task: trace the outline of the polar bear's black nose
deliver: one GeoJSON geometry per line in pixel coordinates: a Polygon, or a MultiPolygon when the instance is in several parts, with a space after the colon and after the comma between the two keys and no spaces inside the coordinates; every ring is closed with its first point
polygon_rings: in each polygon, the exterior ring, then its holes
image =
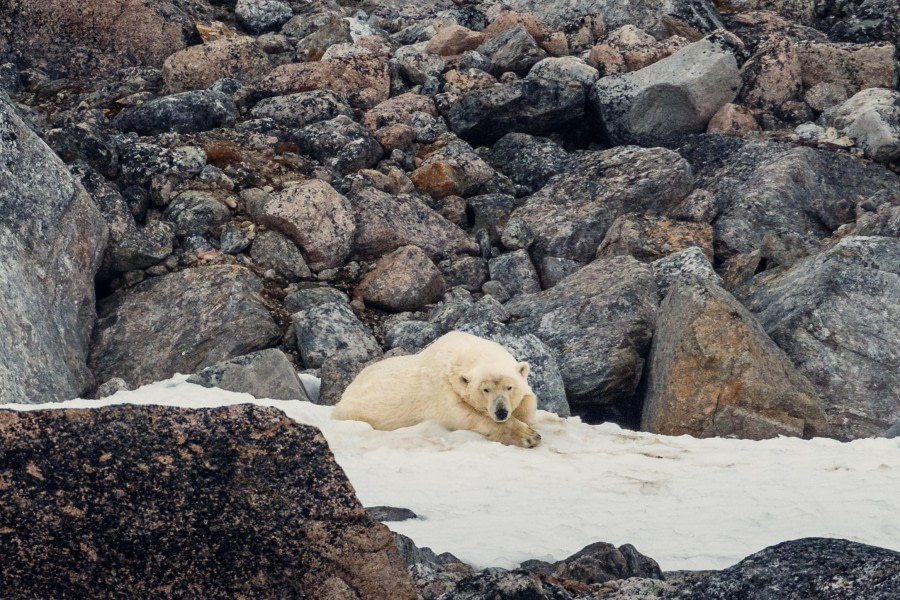
{"type": "Polygon", "coordinates": [[[498,421],[505,421],[507,418],[509,413],[508,412],[505,408],[497,408],[495,412],[495,416],[498,421]]]}

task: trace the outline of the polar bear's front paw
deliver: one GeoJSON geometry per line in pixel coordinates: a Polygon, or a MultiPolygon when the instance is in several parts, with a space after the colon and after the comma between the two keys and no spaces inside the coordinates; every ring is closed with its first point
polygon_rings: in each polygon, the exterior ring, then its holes
{"type": "Polygon", "coordinates": [[[525,448],[533,448],[537,446],[541,443],[541,435],[533,428],[522,423],[515,430],[510,440],[513,445],[519,446],[525,448]]]}

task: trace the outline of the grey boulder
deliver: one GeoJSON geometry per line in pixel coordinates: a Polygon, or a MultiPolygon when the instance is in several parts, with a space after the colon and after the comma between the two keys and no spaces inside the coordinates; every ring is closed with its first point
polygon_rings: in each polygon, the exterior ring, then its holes
{"type": "Polygon", "coordinates": [[[293,314],[292,320],[298,348],[305,368],[319,368],[327,359],[335,359],[342,363],[358,363],[380,356],[381,350],[369,328],[357,318],[348,304],[343,302],[327,302],[308,306],[293,314]]]}
{"type": "Polygon", "coordinates": [[[825,124],[836,128],[849,137],[870,157],[878,162],[889,163],[900,161],[900,91],[880,88],[869,88],[859,92],[840,105],[831,108],[824,112],[820,120],[825,124]]]}
{"type": "Polygon", "coordinates": [[[292,17],[293,11],[289,5],[278,0],[238,0],[235,6],[234,11],[238,21],[245,29],[254,34],[260,34],[277,29],[292,17]]]}
{"type": "Polygon", "coordinates": [[[255,119],[272,119],[279,127],[292,128],[298,128],[317,122],[334,118],[340,115],[351,116],[352,111],[342,96],[330,90],[314,90],[263,99],[251,109],[250,114],[255,119]]]}
{"type": "Polygon", "coordinates": [[[265,398],[281,400],[297,400],[310,401],[293,365],[282,351],[273,348],[252,353],[210,366],[188,378],[188,382],[210,388],[214,387],[234,392],[249,394],[256,398],[265,398]]]}
{"type": "Polygon", "coordinates": [[[348,174],[364,168],[372,167],[383,157],[384,151],[371,132],[345,115],[339,115],[333,119],[322,121],[309,125],[295,132],[293,138],[302,151],[312,156],[324,165],[333,169],[342,175],[348,174]]]}
{"type": "Polygon", "coordinates": [[[205,131],[234,124],[240,114],[233,100],[222,92],[207,90],[183,92],[151,100],[137,106],[126,108],[111,121],[112,126],[126,132],[135,132],[141,135],[150,135],[167,132],[189,133],[205,131]]]}

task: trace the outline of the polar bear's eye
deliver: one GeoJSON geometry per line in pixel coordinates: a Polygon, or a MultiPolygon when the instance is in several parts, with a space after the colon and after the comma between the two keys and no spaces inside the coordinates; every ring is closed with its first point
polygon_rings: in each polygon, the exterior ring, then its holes
{"type": "Polygon", "coordinates": [[[507,390],[505,391],[512,391],[512,389],[513,389],[511,385],[507,385],[505,389],[507,390]]]}
{"type": "Polygon", "coordinates": [[[488,392],[489,394],[489,389],[487,388],[483,388],[483,392],[487,394],[488,392]]]}

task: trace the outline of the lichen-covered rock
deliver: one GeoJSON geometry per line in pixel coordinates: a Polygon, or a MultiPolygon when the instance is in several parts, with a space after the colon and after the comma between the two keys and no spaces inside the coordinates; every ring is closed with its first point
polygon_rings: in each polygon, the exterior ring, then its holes
{"type": "Polygon", "coordinates": [[[491,280],[499,282],[509,293],[511,297],[523,294],[535,293],[541,290],[538,274],[526,250],[516,250],[491,259],[488,263],[489,271],[491,280]]]}
{"type": "Polygon", "coordinates": [[[370,131],[347,116],[341,115],[331,119],[311,124],[295,132],[292,137],[302,151],[312,156],[324,165],[344,175],[373,166],[382,158],[384,151],[370,131]]]}
{"type": "Polygon", "coordinates": [[[248,211],[260,223],[278,230],[287,236],[302,248],[308,260],[310,268],[316,271],[339,266],[350,253],[353,236],[356,231],[351,203],[324,181],[313,179],[288,187],[263,199],[256,205],[248,206],[248,211]]]}
{"type": "Polygon", "coordinates": [[[175,197],[163,213],[162,218],[174,224],[175,231],[180,236],[185,237],[197,235],[205,235],[227,222],[231,216],[231,212],[227,206],[210,193],[202,191],[186,191],[175,197]]]}
{"type": "Polygon", "coordinates": [[[233,124],[239,116],[237,108],[231,98],[221,92],[209,90],[198,90],[178,93],[148,101],[140,105],[127,108],[118,114],[111,122],[114,127],[127,132],[133,131],[141,135],[149,135],[166,132],[190,133],[208,130],[233,124]]]}
{"type": "Polygon", "coordinates": [[[335,359],[343,363],[363,362],[381,355],[381,350],[368,327],[357,318],[346,302],[326,302],[308,306],[293,314],[292,319],[298,347],[305,368],[319,368],[327,359],[335,359]]]}
{"type": "Polygon", "coordinates": [[[510,133],[497,140],[487,158],[488,162],[495,168],[507,176],[515,183],[524,187],[528,193],[533,193],[540,189],[552,176],[567,170],[574,164],[575,159],[556,143],[549,139],[521,133],[510,133]]]}
{"type": "Polygon", "coordinates": [[[842,539],[804,538],[771,546],[746,558],[733,566],[682,586],[674,597],[682,599],[701,598],[712,600],[764,600],[776,596],[784,600],[804,600],[810,597],[841,599],[889,600],[900,594],[900,553],[842,539]]]}
{"type": "Polygon", "coordinates": [[[411,311],[419,309],[438,300],[444,294],[445,284],[442,274],[423,250],[414,246],[404,246],[378,260],[373,270],[366,274],[356,288],[355,292],[368,304],[381,308],[394,311],[411,311]]]}
{"type": "Polygon", "coordinates": [[[296,54],[298,60],[309,61],[315,61],[320,60],[327,50],[333,45],[343,43],[351,43],[353,40],[349,21],[336,14],[327,14],[327,19],[297,43],[296,54]]]}
{"type": "Polygon", "coordinates": [[[864,89],[873,87],[892,88],[896,85],[897,77],[895,70],[895,47],[890,44],[840,44],[820,42],[801,42],[795,47],[800,65],[803,87],[809,89],[822,82],[833,83],[842,86],[848,97],[864,89]]]}
{"type": "Polygon", "coordinates": [[[626,544],[617,548],[611,543],[597,542],[587,546],[569,557],[551,564],[534,560],[522,564],[523,570],[548,575],[561,580],[572,580],[586,584],[598,584],[613,580],[629,579],[635,577],[655,579],[662,579],[662,573],[656,561],[642,554],[632,545],[626,544]]]}
{"type": "Polygon", "coordinates": [[[440,28],[434,36],[428,42],[425,48],[427,52],[443,56],[448,56],[459,55],[466,51],[477,49],[484,42],[485,38],[483,33],[472,31],[468,28],[457,25],[448,25],[440,28]]]}
{"type": "Polygon", "coordinates": [[[260,45],[254,38],[247,36],[231,36],[213,40],[204,44],[188,47],[169,56],[163,64],[162,74],[167,90],[172,93],[205,88],[226,77],[242,80],[248,80],[265,75],[272,67],[268,56],[260,45]]]}
{"type": "Polygon", "coordinates": [[[585,90],[581,84],[573,81],[564,82],[533,78],[473,90],[464,94],[450,107],[447,117],[450,128],[464,139],[475,145],[491,144],[508,133],[513,132],[529,133],[538,135],[561,129],[581,119],[584,114],[585,90]]]}
{"type": "Polygon", "coordinates": [[[625,255],[630,255],[644,262],[651,262],[690,247],[700,248],[708,260],[713,259],[713,230],[708,224],[673,220],[665,217],[628,214],[616,218],[597,250],[597,258],[625,255]]]}
{"type": "Polygon", "coordinates": [[[208,266],[189,269],[146,280],[122,295],[110,297],[101,302],[92,340],[89,363],[98,380],[120,377],[133,386],[167,378],[176,373],[191,373],[220,361],[271,346],[280,338],[281,332],[266,309],[260,295],[262,283],[245,268],[233,266],[208,266]]]}
{"type": "Polygon", "coordinates": [[[412,125],[413,119],[420,112],[437,118],[438,114],[432,98],[412,93],[407,93],[387,99],[363,114],[361,123],[373,131],[383,127],[397,124],[412,125]]]}
{"type": "Polygon", "coordinates": [[[94,276],[100,267],[108,236],[108,229],[101,214],[81,184],[74,179],[60,159],[28,128],[4,94],[0,94],[0,249],[0,265],[0,330],[0,402],[42,402],[63,400],[82,395],[94,382],[86,364],[88,344],[95,317],[94,276]]]}
{"type": "Polygon", "coordinates": [[[567,56],[565,57],[548,57],[535,64],[528,72],[528,78],[540,78],[559,81],[577,81],[588,89],[596,82],[600,75],[597,69],[576,57],[567,56]]]}
{"type": "Polygon", "coordinates": [[[699,247],[690,247],[654,261],[651,264],[656,281],[658,294],[660,301],[664,299],[670,287],[681,278],[686,275],[696,279],[700,279],[715,286],[723,286],[723,280],[715,271],[709,259],[699,247]]]}
{"type": "Polygon", "coordinates": [[[647,393],[643,404],[642,430],[667,435],[692,435],[696,437],[731,436],[748,439],[763,439],[784,435],[810,438],[827,434],[827,426],[821,404],[811,383],[797,371],[786,354],[770,339],[754,316],[726,291],[713,284],[697,279],[680,279],[674,283],[660,307],[648,366],[647,393]]]}
{"type": "Polygon", "coordinates": [[[352,116],[352,111],[341,95],[329,90],[316,90],[263,99],[251,109],[250,113],[253,118],[262,119],[272,119],[278,126],[288,128],[299,128],[317,122],[335,118],[340,115],[352,116]]]}
{"type": "Polygon", "coordinates": [[[661,148],[622,147],[604,151],[584,153],[565,173],[556,176],[513,213],[513,217],[524,221],[535,236],[533,252],[538,260],[551,256],[586,262],[593,258],[599,245],[615,218],[624,213],[637,212],[648,214],[660,214],[683,199],[693,188],[693,175],[689,164],[675,152],[661,148]]]}
{"type": "Polygon", "coordinates": [[[235,15],[242,26],[251,33],[260,34],[277,29],[291,18],[292,10],[289,5],[279,0],[237,0],[235,7],[235,15]]]}
{"type": "Polygon", "coordinates": [[[275,231],[266,231],[256,235],[252,243],[250,255],[254,263],[263,270],[273,269],[278,276],[290,281],[310,278],[312,274],[302,254],[293,241],[275,231]]]}
{"type": "Polygon", "coordinates": [[[205,387],[213,387],[235,392],[249,394],[256,398],[310,401],[293,365],[282,351],[273,348],[252,353],[215,364],[189,377],[187,381],[205,387]]]}
{"type": "Polygon", "coordinates": [[[389,529],[369,518],[318,429],[293,422],[275,408],[240,405],[211,409],[189,409],[155,406],[112,406],[93,409],[22,412],[0,411],[0,459],[3,465],[6,501],[0,504],[0,520],[17,524],[5,535],[10,545],[4,555],[4,595],[20,598],[79,597],[276,597],[398,599],[413,600],[416,596],[389,529]]]}
{"type": "Polygon", "coordinates": [[[637,388],[649,348],[658,305],[655,281],[651,268],[631,257],[615,257],[607,260],[598,260],[577,271],[548,290],[515,298],[505,305],[512,315],[520,319],[513,324],[514,331],[533,333],[553,351],[559,364],[569,401],[575,413],[591,419],[592,412],[611,404],[629,405],[637,388]]]}
{"type": "Polygon", "coordinates": [[[751,111],[746,108],[735,104],[729,103],[722,106],[713,116],[710,120],[707,127],[706,132],[712,134],[726,134],[742,136],[749,132],[759,130],[759,125],[756,120],[751,111]]]}
{"type": "Polygon", "coordinates": [[[826,111],[821,117],[824,124],[837,128],[844,135],[848,136],[874,160],[885,163],[889,163],[900,160],[900,92],[882,88],[871,88],[859,92],[845,102],[826,111]]]}
{"type": "Polygon", "coordinates": [[[629,73],[604,77],[598,80],[591,91],[590,102],[602,120],[605,132],[614,144],[633,143],[653,145],[678,134],[704,132],[709,121],[722,106],[734,100],[741,86],[735,49],[741,43],[731,34],[718,32],[690,45],[648,67],[629,73]]]}
{"type": "Polygon", "coordinates": [[[493,38],[486,41],[478,48],[478,52],[490,60],[489,72],[496,77],[508,72],[512,72],[521,77],[526,75],[532,66],[548,56],[524,27],[520,25],[504,32],[493,38]]]}
{"type": "Polygon", "coordinates": [[[402,246],[411,245],[419,247],[434,259],[460,254],[478,254],[478,246],[458,227],[427,206],[419,197],[406,194],[391,195],[373,188],[366,188],[350,195],[356,222],[356,235],[353,242],[354,251],[364,256],[378,257],[402,246]]]}
{"type": "Polygon", "coordinates": [[[821,398],[835,438],[848,439],[877,435],[900,418],[900,323],[895,316],[900,313],[900,239],[883,237],[848,237],[819,255],[799,262],[790,269],[754,280],[745,297],[745,304],[756,313],[765,330],[787,354],[802,373],[811,380],[821,398]]]}

